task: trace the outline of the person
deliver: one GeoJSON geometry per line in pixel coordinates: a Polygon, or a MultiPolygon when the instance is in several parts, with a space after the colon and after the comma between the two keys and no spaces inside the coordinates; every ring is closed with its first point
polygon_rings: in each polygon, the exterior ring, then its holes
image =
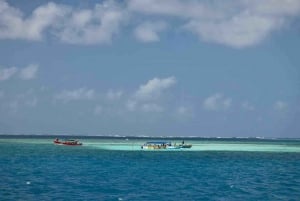
{"type": "Polygon", "coordinates": [[[184,144],[184,140],[183,139],[182,144],[184,144]]]}

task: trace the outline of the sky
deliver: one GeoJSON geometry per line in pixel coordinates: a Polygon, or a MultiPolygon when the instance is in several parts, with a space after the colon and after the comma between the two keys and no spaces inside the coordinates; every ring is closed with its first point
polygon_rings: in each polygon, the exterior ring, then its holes
{"type": "Polygon", "coordinates": [[[68,0],[56,1],[34,0],[28,1],[16,0],[0,1],[0,134],[81,135],[175,136],[221,137],[263,137],[300,138],[300,0],[163,0],[108,0],[100,1],[68,0]]]}

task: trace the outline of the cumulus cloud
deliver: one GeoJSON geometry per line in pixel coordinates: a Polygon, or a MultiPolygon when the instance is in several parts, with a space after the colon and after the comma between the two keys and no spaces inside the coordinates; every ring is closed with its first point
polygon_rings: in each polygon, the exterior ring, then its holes
{"type": "Polygon", "coordinates": [[[129,9],[133,11],[146,15],[168,17],[175,17],[182,21],[182,27],[198,36],[203,41],[218,43],[236,48],[242,48],[256,45],[269,36],[273,31],[280,30],[294,18],[300,15],[300,1],[296,0],[290,0],[286,1],[278,0],[265,0],[261,1],[257,0],[249,0],[227,1],[226,2],[220,0],[214,1],[175,0],[167,0],[163,1],[155,0],[147,0],[143,1],[135,0],[129,0],[129,9]]]}
{"type": "Polygon", "coordinates": [[[255,45],[259,43],[272,31],[279,28],[282,24],[282,21],[279,20],[277,21],[260,16],[252,16],[247,13],[236,16],[229,20],[217,22],[213,22],[191,21],[184,27],[197,35],[198,35],[200,39],[209,42],[213,42],[230,46],[237,48],[241,48],[255,45]]]}
{"type": "Polygon", "coordinates": [[[222,95],[223,94],[217,93],[205,99],[203,103],[203,108],[207,110],[215,111],[220,110],[226,110],[230,108],[232,102],[231,98],[227,98],[222,95]]]}
{"type": "Polygon", "coordinates": [[[66,43],[90,45],[108,43],[112,40],[114,36],[120,32],[121,27],[129,22],[135,25],[133,19],[142,17],[145,22],[137,26],[134,32],[136,38],[143,42],[152,42],[159,41],[158,33],[166,29],[166,24],[171,23],[179,29],[183,29],[195,35],[202,41],[216,43],[236,48],[243,48],[252,46],[260,43],[274,32],[285,28],[294,20],[300,16],[300,0],[248,0],[224,1],[220,0],[212,1],[178,0],[130,0],[123,2],[110,0],[106,0],[96,4],[91,8],[83,9],[77,8],[67,5],[52,3],[52,2],[42,5],[36,8],[29,14],[24,14],[21,10],[10,5],[5,1],[0,1],[0,39],[13,39],[42,40],[46,34],[57,37],[61,41],[66,43]]]}
{"type": "Polygon", "coordinates": [[[4,68],[0,69],[0,81],[3,81],[11,79],[13,77],[18,74],[20,79],[25,80],[29,80],[35,78],[38,70],[38,65],[34,64],[31,64],[26,67],[22,68],[12,67],[4,68]]]}
{"type": "Polygon", "coordinates": [[[159,21],[157,22],[145,22],[141,24],[134,30],[134,34],[137,40],[141,41],[142,42],[156,42],[160,40],[158,33],[166,29],[167,25],[165,22],[159,21]]]}
{"type": "Polygon", "coordinates": [[[0,1],[0,38],[5,39],[18,39],[37,40],[41,40],[44,32],[47,28],[51,27],[55,22],[59,21],[60,17],[64,16],[68,9],[66,7],[57,5],[57,4],[51,2],[45,5],[43,5],[35,9],[30,16],[26,18],[24,14],[18,9],[11,6],[5,1],[0,1]]]}
{"type": "Polygon", "coordinates": [[[16,74],[18,70],[16,67],[8,67],[10,68],[6,68],[0,69],[0,81],[2,81],[9,80],[12,76],[16,74]]]}
{"type": "Polygon", "coordinates": [[[176,83],[176,81],[175,77],[171,76],[173,77],[162,78],[164,79],[156,78],[154,78],[150,80],[145,84],[140,86],[138,90],[137,90],[135,94],[135,98],[138,100],[153,100],[159,98],[162,92],[171,87],[176,83]]]}
{"type": "Polygon", "coordinates": [[[107,43],[111,42],[113,36],[118,33],[119,30],[122,23],[126,21],[127,15],[126,10],[121,8],[121,5],[119,5],[113,1],[105,1],[101,4],[96,4],[93,9],[77,10],[73,10],[66,16],[62,20],[62,24],[57,25],[60,27],[56,30],[56,34],[60,40],[67,43],[76,44],[86,44],[86,45],[107,43]]]}
{"type": "Polygon", "coordinates": [[[161,103],[162,95],[165,91],[173,86],[176,82],[176,81],[175,77],[171,76],[172,77],[162,78],[154,78],[150,80],[145,84],[141,85],[140,86],[136,92],[132,95],[126,103],[126,107],[129,111],[133,111],[154,112],[160,112],[164,111],[164,108],[161,103]]]}
{"type": "Polygon", "coordinates": [[[162,1],[158,0],[142,0],[144,1],[136,0],[129,0],[128,5],[129,10],[140,13],[149,15],[168,16],[176,17],[181,18],[186,18],[186,19],[195,17],[219,17],[219,14],[215,12],[210,7],[203,3],[191,0],[166,0],[162,1]]]}
{"type": "Polygon", "coordinates": [[[19,74],[21,79],[26,80],[34,79],[36,76],[39,66],[35,64],[32,64],[20,70],[19,74]]]}
{"type": "Polygon", "coordinates": [[[79,88],[80,89],[70,90],[65,90],[60,93],[55,95],[55,100],[60,100],[66,103],[67,102],[71,101],[84,100],[90,100],[94,99],[95,95],[95,91],[93,89],[79,88]]]}
{"type": "Polygon", "coordinates": [[[288,108],[288,104],[286,102],[279,100],[280,101],[276,101],[274,104],[274,109],[278,111],[283,111],[287,109],[288,108]]]}
{"type": "Polygon", "coordinates": [[[15,39],[38,40],[42,40],[47,30],[49,34],[54,35],[64,42],[74,44],[97,44],[110,42],[113,35],[117,33],[121,24],[126,18],[126,11],[113,1],[109,0],[110,1],[105,1],[101,4],[95,4],[94,9],[76,9],[70,6],[52,3],[52,2],[40,6],[33,10],[27,18],[22,11],[9,5],[6,1],[0,1],[0,39],[15,39]]]}

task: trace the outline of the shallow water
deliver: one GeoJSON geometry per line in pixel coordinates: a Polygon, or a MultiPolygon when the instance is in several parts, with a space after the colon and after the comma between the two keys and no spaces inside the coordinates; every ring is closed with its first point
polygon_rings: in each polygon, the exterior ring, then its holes
{"type": "MultiPolygon", "coordinates": [[[[185,140],[186,143],[193,143],[193,148],[189,151],[140,151],[140,145],[148,139],[95,139],[82,137],[83,146],[72,147],[68,146],[55,146],[52,142],[53,138],[0,138],[0,198],[6,200],[146,200],[284,200],[298,200],[300,196],[300,163],[299,142],[288,140],[219,140],[185,140]]],[[[167,140],[180,143],[180,140],[167,140]]]]}

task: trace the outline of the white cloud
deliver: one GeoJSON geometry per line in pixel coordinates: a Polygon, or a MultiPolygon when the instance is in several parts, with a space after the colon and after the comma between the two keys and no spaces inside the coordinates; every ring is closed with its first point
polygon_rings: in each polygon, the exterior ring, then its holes
{"type": "Polygon", "coordinates": [[[18,70],[16,67],[12,67],[8,68],[0,69],[0,81],[2,81],[9,80],[12,76],[16,74],[18,70]]]}
{"type": "Polygon", "coordinates": [[[158,78],[154,78],[150,80],[145,84],[144,85],[140,85],[139,89],[130,97],[126,104],[126,108],[130,111],[134,111],[153,112],[160,112],[164,111],[164,107],[162,105],[162,94],[176,83],[176,81],[175,77],[171,76],[172,77],[162,78],[163,79],[158,78]]]}
{"type": "Polygon", "coordinates": [[[29,17],[25,18],[23,13],[18,9],[11,6],[5,1],[0,1],[0,38],[5,39],[18,39],[37,40],[41,40],[44,31],[58,21],[60,17],[64,16],[67,11],[67,8],[56,4],[51,2],[45,5],[43,5],[35,9],[29,17]]]}
{"type": "Polygon", "coordinates": [[[247,101],[243,102],[241,106],[244,110],[251,111],[255,110],[255,107],[247,101]]]}
{"type": "Polygon", "coordinates": [[[121,98],[123,94],[123,92],[121,91],[117,91],[109,90],[106,95],[106,98],[109,100],[117,100],[121,98]]]}
{"type": "Polygon", "coordinates": [[[259,43],[268,36],[269,33],[278,28],[282,25],[282,21],[279,20],[277,21],[261,16],[250,15],[247,13],[236,16],[228,20],[221,21],[215,22],[191,21],[185,26],[185,28],[198,35],[200,39],[205,40],[203,41],[213,42],[230,46],[237,48],[241,48],[258,44],[259,43]]]}
{"type": "Polygon", "coordinates": [[[141,24],[134,30],[134,34],[137,40],[141,41],[142,42],[156,42],[160,40],[158,33],[166,29],[167,25],[165,22],[160,21],[158,22],[145,22],[141,24]]]}
{"type": "Polygon", "coordinates": [[[60,93],[54,96],[55,100],[61,100],[66,103],[66,102],[80,100],[90,100],[94,99],[95,95],[95,91],[93,89],[79,88],[80,89],[70,90],[65,90],[60,93]]]}
{"type": "Polygon", "coordinates": [[[111,0],[102,2],[102,4],[95,4],[94,9],[76,9],[66,5],[56,4],[51,2],[40,6],[33,10],[33,12],[27,17],[18,9],[11,6],[6,1],[0,1],[0,39],[15,39],[38,40],[42,40],[46,31],[51,34],[56,36],[63,42],[74,44],[98,44],[110,42],[113,36],[118,32],[121,25],[126,20],[127,12],[111,0]]]}
{"type": "Polygon", "coordinates": [[[203,103],[203,108],[207,110],[217,111],[218,110],[226,110],[230,108],[232,100],[230,99],[232,98],[227,98],[222,95],[223,94],[217,93],[205,99],[203,103]]]}
{"type": "Polygon", "coordinates": [[[165,16],[169,16],[188,19],[188,18],[211,17],[219,17],[219,14],[214,11],[216,10],[212,10],[210,7],[203,3],[191,0],[166,0],[162,1],[158,0],[142,0],[144,1],[136,0],[129,0],[128,2],[128,6],[129,10],[140,13],[150,15],[165,16]]]}
{"type": "Polygon", "coordinates": [[[39,7],[34,10],[32,14],[29,18],[25,20],[24,25],[25,25],[24,30],[27,30],[27,38],[30,39],[42,39],[43,35],[43,32],[48,28],[55,26],[57,22],[60,22],[61,18],[65,16],[70,11],[69,7],[61,5],[56,4],[51,2],[48,3],[39,7]]]}
{"type": "Polygon", "coordinates": [[[278,111],[283,111],[287,109],[288,108],[288,104],[286,102],[282,101],[278,100],[280,101],[276,101],[274,104],[274,109],[278,111]]]}
{"type": "Polygon", "coordinates": [[[300,1],[296,0],[284,0],[286,1],[280,0],[263,0],[265,1],[257,0],[244,0],[240,2],[251,12],[264,14],[272,16],[288,16],[299,15],[300,7],[300,1]]]}
{"type": "Polygon", "coordinates": [[[31,64],[26,67],[22,68],[13,67],[5,68],[0,69],[0,81],[3,81],[11,79],[11,78],[17,74],[18,74],[20,79],[24,80],[28,80],[32,79],[36,77],[36,74],[38,70],[38,65],[34,64],[31,64]]]}
{"type": "Polygon", "coordinates": [[[176,0],[167,0],[163,1],[155,0],[146,0],[142,1],[136,0],[129,0],[129,9],[140,14],[164,17],[174,17],[181,21],[185,29],[197,35],[203,41],[218,43],[236,48],[242,48],[252,46],[258,44],[266,38],[273,32],[277,30],[280,30],[294,18],[300,15],[300,0],[289,0],[285,1],[279,0],[266,0],[262,1],[258,0],[249,0],[227,1],[225,2],[221,0],[213,1],[176,0]]]}
{"type": "Polygon", "coordinates": [[[36,8],[30,13],[25,15],[21,10],[10,5],[5,1],[0,1],[0,39],[11,39],[42,40],[46,33],[52,36],[56,36],[59,40],[65,43],[91,45],[98,44],[109,43],[115,35],[119,33],[121,27],[127,23],[129,19],[134,19],[142,16],[146,22],[138,26],[134,31],[135,36],[142,42],[153,42],[159,40],[158,33],[165,29],[165,25],[169,22],[194,34],[199,37],[201,41],[211,42],[229,46],[236,48],[243,48],[259,44],[274,32],[285,28],[291,21],[296,19],[300,14],[300,0],[248,0],[224,1],[220,0],[212,1],[178,0],[130,0],[123,2],[107,0],[97,4],[93,8],[87,9],[75,8],[71,6],[53,3],[51,2],[40,6],[36,8]],[[149,22],[154,19],[158,22],[149,22]]]}
{"type": "Polygon", "coordinates": [[[36,76],[39,66],[35,64],[32,64],[20,70],[19,74],[21,79],[26,80],[34,79],[36,76]]]}
{"type": "Polygon", "coordinates": [[[118,33],[121,25],[126,21],[127,17],[127,13],[125,9],[122,9],[120,5],[111,0],[105,1],[101,4],[96,4],[93,9],[77,10],[73,10],[66,17],[62,19],[62,23],[56,31],[56,34],[60,40],[67,43],[76,44],[82,44],[89,45],[107,43],[111,42],[113,36],[118,33]]]}
{"type": "Polygon", "coordinates": [[[156,78],[154,78],[148,81],[145,85],[141,85],[135,94],[135,98],[138,100],[153,100],[158,99],[162,92],[171,87],[176,83],[176,81],[175,77],[171,76],[173,77],[162,78],[164,79],[156,78]]]}

